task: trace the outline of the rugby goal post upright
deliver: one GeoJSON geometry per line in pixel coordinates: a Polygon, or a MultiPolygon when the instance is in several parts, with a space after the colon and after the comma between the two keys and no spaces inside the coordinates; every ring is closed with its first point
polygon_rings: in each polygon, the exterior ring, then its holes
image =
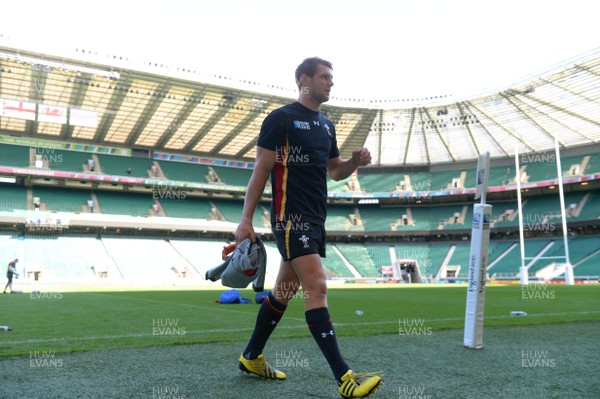
{"type": "Polygon", "coordinates": [[[490,233],[490,225],[492,206],[486,203],[486,199],[489,177],[490,154],[485,152],[478,157],[475,200],[480,199],[480,203],[474,204],[471,238],[470,255],[464,333],[464,347],[478,349],[483,348],[483,329],[485,294],[486,274],[490,233]]]}
{"type": "Polygon", "coordinates": [[[558,138],[554,136],[555,158],[557,173],[557,183],[559,190],[560,209],[563,239],[565,255],[546,257],[527,257],[525,253],[525,247],[521,191],[521,178],[518,149],[515,145],[515,160],[516,174],[515,179],[517,187],[517,197],[519,225],[520,249],[521,262],[520,271],[520,281],[523,286],[529,284],[528,266],[526,265],[526,261],[530,261],[534,259],[541,260],[563,259],[564,263],[558,264],[556,268],[560,274],[564,273],[566,285],[574,285],[574,277],[573,268],[570,259],[568,237],[564,196],[563,179],[558,138]]]}

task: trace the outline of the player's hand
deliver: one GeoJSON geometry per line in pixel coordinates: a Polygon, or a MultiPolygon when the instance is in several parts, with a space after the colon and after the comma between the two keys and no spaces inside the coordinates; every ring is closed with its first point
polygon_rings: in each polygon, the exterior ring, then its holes
{"type": "Polygon", "coordinates": [[[256,241],[256,236],[253,227],[251,223],[246,221],[242,221],[238,226],[234,234],[236,241],[236,245],[239,245],[242,241],[248,237],[250,237],[251,241],[254,242],[256,241]]]}
{"type": "Polygon", "coordinates": [[[352,161],[358,166],[365,166],[371,163],[371,155],[368,149],[363,147],[364,148],[357,149],[352,152],[352,161]]]}

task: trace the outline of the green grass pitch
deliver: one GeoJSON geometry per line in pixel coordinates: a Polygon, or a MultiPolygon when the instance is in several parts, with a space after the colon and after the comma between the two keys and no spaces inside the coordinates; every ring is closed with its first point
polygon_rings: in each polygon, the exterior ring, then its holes
{"type": "MultiPolygon", "coordinates": [[[[237,369],[237,359],[251,333],[258,308],[257,304],[223,305],[214,303],[222,290],[122,291],[26,293],[0,296],[0,325],[12,326],[13,332],[0,332],[0,370],[4,380],[0,387],[0,397],[181,398],[323,398],[338,397],[329,371],[305,324],[302,299],[293,301],[265,349],[265,355],[270,362],[288,373],[286,382],[263,381],[240,373],[237,369]]],[[[383,370],[385,383],[374,397],[406,399],[531,397],[540,398],[596,398],[600,388],[597,375],[600,365],[597,349],[600,327],[600,285],[573,286],[547,285],[523,289],[520,285],[488,286],[486,292],[484,350],[473,350],[462,347],[466,286],[435,286],[330,288],[329,306],[342,352],[356,372],[383,370]],[[513,310],[526,311],[528,316],[509,316],[513,310]]],[[[253,291],[241,290],[243,296],[254,299],[253,291]]]]}

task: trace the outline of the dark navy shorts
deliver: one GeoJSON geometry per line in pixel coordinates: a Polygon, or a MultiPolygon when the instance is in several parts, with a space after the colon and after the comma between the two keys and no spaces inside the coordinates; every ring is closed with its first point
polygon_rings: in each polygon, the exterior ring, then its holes
{"type": "Polygon", "coordinates": [[[326,231],[323,225],[315,224],[306,222],[298,223],[288,221],[286,222],[277,222],[272,225],[272,230],[276,240],[278,249],[284,260],[289,261],[302,256],[310,254],[318,254],[324,258],[326,253],[325,244],[326,231]]]}

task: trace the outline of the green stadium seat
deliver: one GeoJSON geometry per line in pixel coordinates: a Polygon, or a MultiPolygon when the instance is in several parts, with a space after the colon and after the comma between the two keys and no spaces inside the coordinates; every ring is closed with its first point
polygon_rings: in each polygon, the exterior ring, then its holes
{"type": "Polygon", "coordinates": [[[27,188],[13,184],[4,183],[0,183],[0,211],[24,210],[28,209],[27,202],[27,188]]]}
{"type": "Polygon", "coordinates": [[[30,147],[16,145],[0,144],[0,166],[28,167],[30,163],[30,147]]]}
{"type": "Polygon", "coordinates": [[[230,185],[234,186],[247,187],[249,181],[252,174],[252,169],[247,169],[228,167],[212,166],[212,167],[217,175],[221,180],[223,184],[230,185]]]}
{"type": "Polygon", "coordinates": [[[172,180],[193,182],[202,183],[208,183],[207,177],[208,171],[208,166],[201,164],[196,164],[179,162],[169,161],[157,161],[166,178],[172,180]]]}
{"type": "Polygon", "coordinates": [[[102,214],[113,214],[135,216],[147,216],[152,215],[151,209],[154,204],[153,196],[150,194],[104,191],[95,191],[102,214]]]}
{"type": "Polygon", "coordinates": [[[322,262],[323,266],[330,270],[336,277],[345,277],[350,278],[354,277],[351,271],[349,270],[344,262],[338,255],[335,251],[332,244],[326,243],[326,257],[322,258],[322,262]]]}
{"type": "Polygon", "coordinates": [[[136,177],[148,178],[150,176],[148,171],[151,170],[154,161],[147,158],[142,158],[101,154],[97,154],[101,169],[104,174],[122,176],[128,176],[128,170],[131,169],[131,176],[136,177]]]}
{"type": "Polygon", "coordinates": [[[76,213],[83,212],[84,208],[84,205],[87,205],[87,201],[91,199],[91,192],[88,190],[83,190],[44,186],[34,186],[32,189],[34,197],[39,197],[42,203],[46,203],[46,210],[51,211],[72,212],[76,213]]]}
{"type": "Polygon", "coordinates": [[[381,270],[377,268],[375,264],[371,258],[367,249],[363,244],[336,244],[336,246],[352,266],[354,266],[359,273],[364,277],[381,277],[381,270]]]}

